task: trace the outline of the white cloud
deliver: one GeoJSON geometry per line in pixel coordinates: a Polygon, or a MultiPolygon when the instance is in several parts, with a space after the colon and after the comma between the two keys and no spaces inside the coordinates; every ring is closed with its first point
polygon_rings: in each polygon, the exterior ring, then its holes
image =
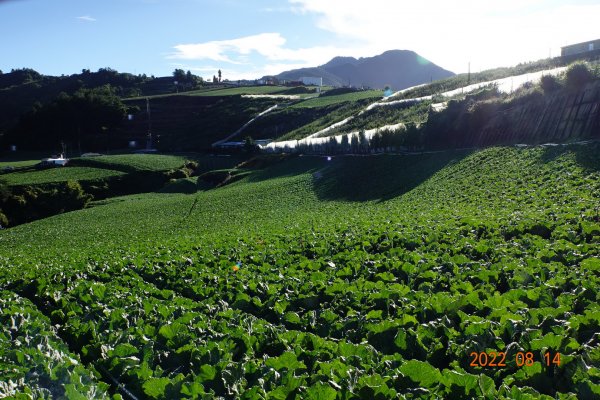
{"type": "MultiPolygon", "coordinates": [[[[173,69],[178,68],[185,70],[189,70],[193,73],[203,77],[208,80],[212,79],[213,75],[217,75],[217,71],[221,68],[223,79],[228,79],[233,81],[241,79],[247,79],[251,80],[260,78],[264,76],[280,74],[278,73],[288,70],[306,67],[306,63],[268,63],[264,65],[250,65],[249,68],[243,68],[249,66],[244,66],[232,65],[232,67],[227,66],[207,65],[199,65],[183,63],[169,63],[173,69]]],[[[315,66],[311,64],[310,66],[315,66]]]]}
{"type": "MultiPolygon", "coordinates": [[[[268,32],[233,39],[179,44],[174,47],[174,52],[166,56],[169,60],[192,61],[208,61],[221,67],[223,74],[235,79],[255,78],[265,75],[276,74],[289,69],[322,65],[335,56],[367,57],[377,55],[387,50],[398,49],[412,50],[442,67],[455,72],[466,72],[469,61],[472,71],[517,64],[559,54],[562,45],[598,38],[597,17],[600,13],[600,2],[596,0],[421,0],[413,2],[384,0],[288,0],[287,6],[279,8],[261,9],[262,13],[288,10],[287,18],[305,18],[313,20],[316,28],[334,33],[337,37],[336,45],[319,45],[301,48],[290,48],[282,33],[268,32]]],[[[210,70],[202,65],[197,71],[202,72],[210,70]]]]}
{"type": "Polygon", "coordinates": [[[75,18],[81,21],[89,22],[93,22],[97,21],[96,19],[88,15],[83,15],[85,16],[79,16],[75,18]]]}
{"type": "Polygon", "coordinates": [[[261,33],[263,34],[254,35],[235,39],[191,44],[180,44],[173,47],[178,51],[167,58],[177,59],[198,60],[207,59],[232,63],[240,63],[231,58],[230,54],[238,55],[247,55],[253,52],[256,52],[269,58],[279,51],[285,43],[285,39],[278,33],[261,33]]]}
{"type": "Polygon", "coordinates": [[[292,11],[293,11],[292,7],[287,6],[285,7],[267,7],[263,8],[260,10],[261,12],[270,13],[286,13],[292,11]]]}
{"type": "Polygon", "coordinates": [[[555,0],[497,0],[491,1],[469,0],[421,0],[417,2],[378,0],[327,0],[289,0],[300,15],[315,15],[317,27],[337,34],[341,39],[353,40],[358,43],[356,56],[377,54],[389,49],[406,49],[415,51],[441,66],[456,72],[467,70],[467,62],[471,60],[472,70],[476,70],[514,64],[546,57],[551,49],[553,55],[558,55],[559,47],[569,43],[593,39],[598,36],[597,17],[600,13],[600,4],[580,1],[559,2],[555,0]]]}
{"type": "MultiPolygon", "coordinates": [[[[168,59],[194,60],[209,60],[241,65],[249,64],[248,57],[255,53],[261,56],[268,62],[275,62],[262,67],[262,71],[269,71],[279,65],[292,65],[302,67],[313,66],[323,64],[336,55],[351,55],[355,49],[346,49],[330,46],[319,46],[295,49],[285,47],[286,39],[279,33],[262,33],[255,35],[227,40],[190,44],[181,44],[174,46],[176,52],[167,56],[168,59]]],[[[274,71],[268,73],[277,73],[282,71],[274,71]]]]}

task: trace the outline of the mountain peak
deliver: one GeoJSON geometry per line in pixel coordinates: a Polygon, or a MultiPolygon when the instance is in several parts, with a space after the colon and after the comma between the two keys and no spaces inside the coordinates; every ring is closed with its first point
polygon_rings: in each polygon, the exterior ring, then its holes
{"type": "Polygon", "coordinates": [[[340,65],[348,64],[355,65],[355,64],[360,61],[353,57],[348,57],[338,56],[333,58],[328,62],[327,63],[320,66],[324,68],[329,67],[334,67],[340,65]]]}
{"type": "Polygon", "coordinates": [[[323,85],[340,86],[350,85],[357,87],[365,86],[375,88],[383,88],[389,84],[394,90],[399,90],[416,85],[452,76],[455,74],[438,66],[411,50],[389,50],[377,56],[360,58],[336,56],[328,62],[318,67],[287,71],[279,74],[277,78],[287,80],[298,80],[304,76],[323,77],[323,85]]]}

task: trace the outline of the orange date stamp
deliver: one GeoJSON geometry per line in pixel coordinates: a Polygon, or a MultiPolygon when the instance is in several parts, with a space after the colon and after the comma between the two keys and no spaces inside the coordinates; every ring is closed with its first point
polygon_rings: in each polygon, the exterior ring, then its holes
{"type": "MultiPolygon", "coordinates": [[[[507,354],[504,352],[497,352],[493,351],[485,352],[474,352],[469,353],[470,362],[469,366],[473,367],[496,368],[500,368],[507,367],[507,354]]],[[[515,365],[518,367],[532,367],[536,361],[533,352],[517,352],[514,357],[515,365]]],[[[560,358],[560,353],[556,352],[556,353],[547,352],[542,354],[542,360],[538,360],[548,366],[560,366],[561,362],[560,358]]]]}

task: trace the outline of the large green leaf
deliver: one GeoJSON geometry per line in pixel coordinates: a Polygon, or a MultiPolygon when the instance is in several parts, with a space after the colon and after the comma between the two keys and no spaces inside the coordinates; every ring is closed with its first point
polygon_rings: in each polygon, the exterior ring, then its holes
{"type": "Polygon", "coordinates": [[[473,389],[477,388],[478,384],[478,376],[464,372],[462,372],[451,370],[444,370],[443,375],[445,379],[445,383],[450,386],[454,385],[463,388],[462,394],[468,395],[473,389]]]}
{"type": "Polygon", "coordinates": [[[335,400],[337,395],[337,391],[330,386],[326,384],[320,382],[313,385],[306,389],[306,396],[302,396],[308,400],[335,400]]]}
{"type": "Polygon", "coordinates": [[[289,371],[300,369],[306,369],[306,365],[302,362],[298,360],[296,355],[291,352],[284,352],[281,356],[274,358],[270,358],[266,360],[265,364],[270,367],[274,368],[276,370],[281,370],[286,369],[289,371]]]}
{"type": "Polygon", "coordinates": [[[427,388],[431,388],[436,386],[441,382],[442,375],[438,369],[425,362],[417,360],[409,360],[400,366],[399,370],[414,382],[427,388]]]}
{"type": "Polygon", "coordinates": [[[563,336],[556,335],[553,333],[549,333],[541,338],[535,339],[530,342],[531,350],[550,349],[557,351],[561,348],[561,344],[563,340],[563,336]]]}
{"type": "Polygon", "coordinates": [[[492,399],[496,398],[496,386],[493,379],[488,376],[484,374],[480,374],[478,381],[478,386],[480,390],[482,395],[487,399],[492,399]]]}
{"type": "Polygon", "coordinates": [[[197,374],[198,377],[200,378],[201,382],[208,382],[214,380],[217,374],[217,370],[214,366],[205,364],[200,367],[200,368],[197,374]]]}
{"type": "Polygon", "coordinates": [[[170,382],[169,378],[164,377],[162,378],[152,378],[147,381],[143,384],[143,389],[145,394],[151,398],[156,399],[164,398],[165,394],[165,388],[170,382]]]}
{"type": "Polygon", "coordinates": [[[112,355],[116,357],[127,357],[129,356],[138,354],[139,350],[135,347],[132,345],[128,343],[121,343],[116,346],[112,352],[112,355]]]}

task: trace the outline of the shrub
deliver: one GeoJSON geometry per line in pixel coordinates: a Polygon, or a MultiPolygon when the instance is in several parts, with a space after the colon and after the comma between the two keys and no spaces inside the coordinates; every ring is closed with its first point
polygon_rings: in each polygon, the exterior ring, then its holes
{"type": "Polygon", "coordinates": [[[566,82],[568,87],[574,89],[578,89],[582,87],[589,82],[593,80],[593,75],[589,68],[587,64],[580,62],[572,64],[568,68],[566,74],[566,82]]]}
{"type": "Polygon", "coordinates": [[[2,210],[0,210],[0,229],[3,229],[7,227],[9,222],[8,221],[7,217],[3,214],[2,210]]]}
{"type": "Polygon", "coordinates": [[[185,165],[185,168],[189,170],[194,170],[198,169],[199,163],[195,161],[187,161],[185,165]]]}
{"type": "Polygon", "coordinates": [[[63,187],[58,189],[57,193],[60,199],[62,197],[62,206],[64,211],[69,211],[76,210],[81,208],[85,208],[92,199],[92,196],[86,193],[79,182],[71,180],[68,180],[63,187]]]}
{"type": "Polygon", "coordinates": [[[28,185],[22,187],[16,188],[0,197],[0,205],[2,209],[0,217],[0,225],[5,226],[9,224],[12,226],[61,213],[75,210],[83,208],[91,201],[92,196],[86,193],[78,182],[74,181],[68,181],[61,183],[37,187],[28,185]]]}
{"type": "Polygon", "coordinates": [[[249,136],[245,138],[244,143],[244,150],[246,153],[250,153],[250,154],[259,152],[260,148],[254,141],[250,136],[249,136]]]}
{"type": "Polygon", "coordinates": [[[417,148],[421,146],[423,138],[422,133],[420,127],[416,124],[411,122],[406,125],[406,132],[404,138],[404,145],[410,148],[417,148]]]}
{"type": "Polygon", "coordinates": [[[553,75],[543,75],[540,81],[540,86],[544,92],[545,93],[551,93],[558,90],[561,86],[561,85],[557,77],[553,75]]]}
{"type": "Polygon", "coordinates": [[[186,178],[190,176],[189,170],[185,168],[181,168],[183,169],[172,170],[168,171],[166,175],[169,180],[186,178]]]}

